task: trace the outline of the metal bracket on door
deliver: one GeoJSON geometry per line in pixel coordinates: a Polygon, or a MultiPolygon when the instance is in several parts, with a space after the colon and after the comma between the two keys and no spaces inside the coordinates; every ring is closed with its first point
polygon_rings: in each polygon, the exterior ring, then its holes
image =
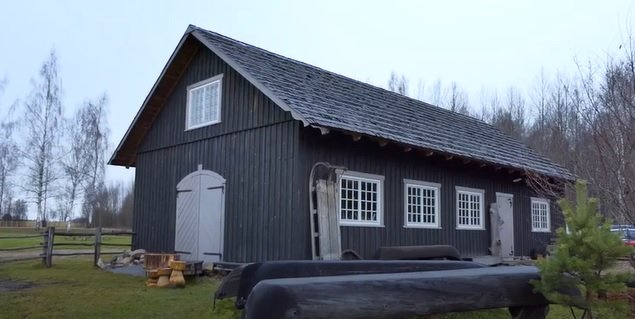
{"type": "Polygon", "coordinates": [[[222,255],[221,253],[217,253],[203,252],[203,255],[214,256],[218,256],[221,261],[222,259],[222,255]]]}
{"type": "Polygon", "coordinates": [[[206,188],[209,190],[220,189],[223,191],[224,194],[224,184],[223,186],[218,186],[210,187],[206,188]]]}

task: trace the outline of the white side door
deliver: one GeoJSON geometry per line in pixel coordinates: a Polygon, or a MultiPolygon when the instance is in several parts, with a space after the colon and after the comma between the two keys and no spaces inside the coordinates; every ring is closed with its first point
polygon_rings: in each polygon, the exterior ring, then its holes
{"type": "Polygon", "coordinates": [[[515,252],[514,247],[514,230],[513,207],[513,195],[504,193],[496,193],[498,208],[501,221],[499,226],[501,245],[501,257],[506,258],[513,258],[515,252]]]}

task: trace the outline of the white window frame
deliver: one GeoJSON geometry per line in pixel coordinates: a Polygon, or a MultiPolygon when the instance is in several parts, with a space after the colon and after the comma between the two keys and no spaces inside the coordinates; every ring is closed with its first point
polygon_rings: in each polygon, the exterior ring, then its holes
{"type": "Polygon", "coordinates": [[[409,228],[422,228],[441,229],[440,216],[440,198],[441,184],[437,183],[428,182],[408,179],[404,179],[404,227],[409,228]],[[434,199],[435,203],[434,208],[434,217],[435,221],[434,223],[416,222],[409,222],[408,217],[408,188],[417,188],[421,190],[430,190],[434,191],[434,199]]]}
{"type": "Polygon", "coordinates": [[[223,74],[219,74],[208,79],[195,83],[191,85],[187,86],[186,99],[186,106],[185,131],[191,130],[220,123],[221,122],[222,100],[222,82],[223,74]],[[198,89],[211,85],[216,85],[214,84],[218,84],[218,88],[217,103],[218,107],[217,114],[217,118],[210,121],[205,122],[194,125],[190,125],[190,118],[191,106],[190,104],[192,91],[198,89]]]}
{"type": "Polygon", "coordinates": [[[531,197],[531,202],[530,206],[531,214],[530,213],[531,219],[531,228],[532,232],[544,232],[548,233],[551,232],[550,207],[550,203],[548,199],[541,198],[531,197]],[[546,207],[546,219],[547,227],[535,227],[534,224],[534,203],[547,206],[546,207]]]}
{"type": "MultiPolygon", "coordinates": [[[[337,211],[339,224],[342,226],[376,227],[384,227],[383,205],[384,199],[384,176],[353,171],[347,171],[342,172],[338,177],[337,190],[337,211]],[[354,220],[342,219],[341,204],[341,183],[342,179],[354,180],[364,182],[372,182],[377,184],[377,221],[361,221],[361,203],[358,203],[358,216],[360,219],[354,220]]],[[[358,196],[358,201],[361,201],[361,196],[358,196]]]]}
{"type": "Polygon", "coordinates": [[[456,187],[455,197],[456,221],[456,230],[485,230],[485,217],[484,213],[485,199],[484,193],[485,193],[483,189],[479,189],[457,186],[456,187]],[[479,217],[480,225],[463,225],[459,224],[460,219],[459,212],[459,193],[470,195],[477,195],[480,199],[480,203],[479,207],[480,211],[479,217]]]}

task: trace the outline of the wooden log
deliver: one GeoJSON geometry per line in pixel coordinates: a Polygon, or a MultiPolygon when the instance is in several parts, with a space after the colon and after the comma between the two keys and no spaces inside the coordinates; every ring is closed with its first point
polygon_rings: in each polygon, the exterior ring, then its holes
{"type": "Polygon", "coordinates": [[[0,249],[0,251],[12,251],[25,250],[30,249],[41,248],[42,246],[40,245],[35,246],[20,247],[6,248],[0,249]]]}
{"type": "Polygon", "coordinates": [[[46,265],[46,258],[48,250],[48,228],[47,230],[43,232],[42,236],[43,236],[42,248],[43,250],[41,254],[42,258],[42,263],[45,267],[46,265]]]}
{"type": "Polygon", "coordinates": [[[50,255],[55,256],[81,256],[90,255],[94,255],[94,253],[92,252],[77,252],[59,253],[55,253],[55,252],[50,255]]]}
{"type": "Polygon", "coordinates": [[[99,267],[98,262],[100,258],[101,252],[101,231],[102,229],[103,228],[99,227],[96,229],[94,247],[95,247],[94,252],[94,267],[99,267]]]}
{"type": "Polygon", "coordinates": [[[0,236],[0,240],[7,239],[19,239],[34,238],[38,238],[44,236],[41,234],[37,234],[39,235],[20,236],[0,236]]]}
{"type": "MultiPolygon", "coordinates": [[[[56,232],[55,235],[58,236],[95,236],[96,232],[56,232]]],[[[125,236],[123,235],[135,235],[135,233],[134,232],[126,231],[119,231],[103,232],[102,230],[102,235],[125,236]]]]}
{"type": "Polygon", "coordinates": [[[85,232],[56,232],[55,235],[58,236],[71,236],[86,237],[90,237],[95,236],[95,233],[85,232]]]}
{"type": "Polygon", "coordinates": [[[93,243],[58,243],[54,245],[57,246],[91,246],[91,247],[95,244],[93,243]]]}
{"type": "Polygon", "coordinates": [[[254,286],[264,280],[286,278],[311,277],[362,274],[395,273],[445,270],[452,269],[479,268],[484,266],[474,262],[431,260],[427,261],[361,260],[352,260],[348,261],[276,261],[250,264],[235,270],[236,274],[240,274],[240,278],[236,280],[233,275],[222,282],[217,291],[216,297],[220,299],[236,296],[236,308],[242,309],[254,286]]]}
{"type": "Polygon", "coordinates": [[[131,246],[131,244],[127,244],[111,243],[106,243],[102,242],[101,245],[102,246],[120,247],[127,247],[131,246]]]}
{"type": "Polygon", "coordinates": [[[46,247],[45,266],[48,268],[52,267],[53,248],[54,246],[55,227],[49,227],[47,231],[48,234],[46,242],[46,247]]]}
{"type": "Polygon", "coordinates": [[[247,301],[245,309],[245,318],[271,319],[276,318],[338,318],[342,319],[361,318],[377,319],[419,316],[442,313],[506,307],[543,307],[548,305],[548,301],[540,294],[534,293],[530,280],[539,278],[537,267],[528,266],[513,266],[421,272],[335,276],[304,278],[274,279],[261,281],[253,289],[247,301]]]}

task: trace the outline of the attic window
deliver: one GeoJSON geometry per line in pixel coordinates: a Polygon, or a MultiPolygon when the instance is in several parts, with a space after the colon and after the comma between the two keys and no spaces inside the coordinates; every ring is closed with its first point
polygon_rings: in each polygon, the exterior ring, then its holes
{"type": "Polygon", "coordinates": [[[220,122],[221,108],[220,110],[221,98],[222,74],[194,84],[187,87],[187,103],[186,130],[189,130],[218,123],[220,122]]]}

